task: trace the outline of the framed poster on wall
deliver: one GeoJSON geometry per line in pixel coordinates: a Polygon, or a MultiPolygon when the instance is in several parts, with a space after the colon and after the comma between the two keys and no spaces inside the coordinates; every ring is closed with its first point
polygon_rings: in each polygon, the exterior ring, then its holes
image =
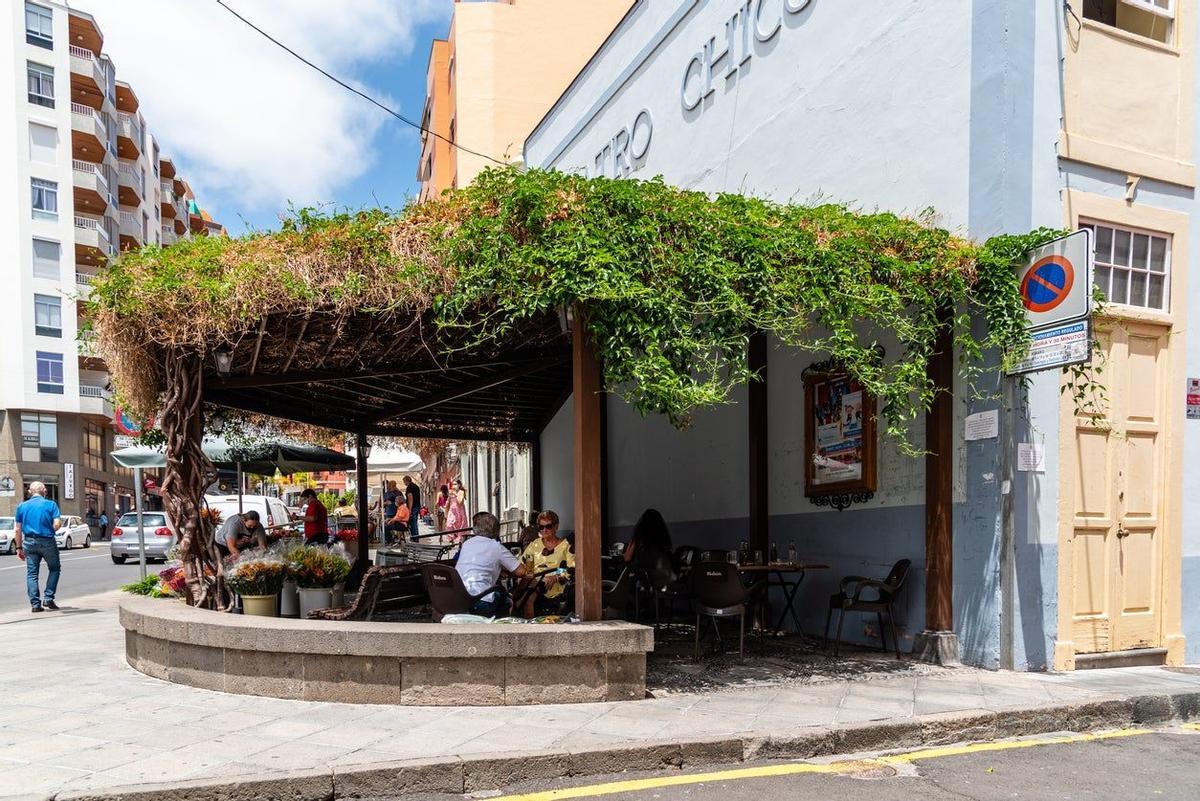
{"type": "Polygon", "coordinates": [[[877,442],[874,398],[867,393],[864,387],[843,371],[809,369],[804,377],[805,434],[806,438],[805,495],[810,498],[835,495],[874,493],[876,488],[876,454],[877,442]]]}

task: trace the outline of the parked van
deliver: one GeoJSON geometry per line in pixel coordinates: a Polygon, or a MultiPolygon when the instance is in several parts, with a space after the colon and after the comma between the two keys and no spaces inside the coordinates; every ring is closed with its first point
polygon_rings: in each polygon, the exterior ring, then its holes
{"type": "MultiPolygon", "coordinates": [[[[241,500],[241,508],[243,512],[254,510],[258,512],[262,525],[268,529],[290,523],[292,519],[287,508],[281,499],[258,495],[242,495],[241,500]]],[[[220,513],[222,521],[226,520],[232,515],[238,514],[238,495],[209,495],[204,497],[209,507],[216,510],[220,513]]]]}

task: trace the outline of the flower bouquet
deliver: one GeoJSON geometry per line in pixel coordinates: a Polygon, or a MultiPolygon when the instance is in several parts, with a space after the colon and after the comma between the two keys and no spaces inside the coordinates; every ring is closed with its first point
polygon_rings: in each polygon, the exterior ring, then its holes
{"type": "Polygon", "coordinates": [[[330,549],[315,545],[293,549],[289,554],[289,571],[299,587],[300,617],[306,617],[313,609],[326,608],[332,605],[334,588],[343,584],[350,571],[350,561],[344,556],[345,550],[339,546],[330,549]]]}
{"type": "Polygon", "coordinates": [[[357,529],[342,529],[335,534],[337,540],[342,543],[353,543],[358,541],[358,533],[357,529]]]}
{"type": "Polygon", "coordinates": [[[273,617],[275,613],[276,596],[280,590],[286,574],[286,567],[283,561],[275,557],[259,552],[251,552],[246,554],[231,567],[227,575],[227,581],[231,589],[242,597],[243,609],[246,614],[273,617]]]}

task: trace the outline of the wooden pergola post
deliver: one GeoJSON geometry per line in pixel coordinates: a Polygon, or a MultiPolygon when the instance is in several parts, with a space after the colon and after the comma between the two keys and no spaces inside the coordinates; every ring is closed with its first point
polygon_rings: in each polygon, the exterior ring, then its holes
{"type": "Polygon", "coordinates": [[[769,536],[769,479],[768,399],[767,372],[767,338],[765,332],[757,331],[750,336],[748,346],[748,369],[759,377],[749,382],[747,390],[748,428],[748,463],[749,535],[751,549],[767,553],[769,536]]]}
{"type": "Polygon", "coordinates": [[[600,365],[586,327],[586,321],[581,309],[576,306],[572,330],[574,418],[573,422],[574,444],[574,504],[576,612],[582,621],[599,621],[602,615],[601,555],[602,543],[602,445],[601,376],[600,365]]]}
{"type": "Polygon", "coordinates": [[[953,400],[954,360],[952,309],[944,308],[938,312],[939,328],[934,351],[929,363],[929,373],[937,391],[926,417],[926,486],[925,513],[926,613],[925,630],[919,633],[913,653],[923,660],[943,664],[958,664],[958,644],[953,623],[953,519],[954,423],[953,400]]]}
{"type": "Polygon", "coordinates": [[[367,456],[367,435],[359,431],[356,435],[356,494],[355,503],[358,519],[358,549],[357,559],[348,582],[348,586],[357,587],[369,566],[370,535],[369,486],[367,456]]]}

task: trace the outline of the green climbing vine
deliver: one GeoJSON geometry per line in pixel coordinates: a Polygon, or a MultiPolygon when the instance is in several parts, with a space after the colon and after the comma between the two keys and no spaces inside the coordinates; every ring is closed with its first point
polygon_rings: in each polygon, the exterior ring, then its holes
{"type": "Polygon", "coordinates": [[[146,411],[161,388],[152,357],[156,348],[207,350],[245,334],[264,315],[372,310],[427,315],[457,348],[520,341],[528,324],[569,307],[580,308],[603,363],[605,385],[643,413],[659,413],[684,428],[697,408],[727,402],[732,387],[751,379],[744,363],[748,336],[755,330],[768,332],[778,343],[833,358],[878,398],[881,428],[908,449],[904,432],[935,396],[927,368],[944,314],[949,312],[961,375],[970,387],[985,372],[1002,369],[1027,351],[1028,336],[1014,267],[1033,249],[1061,234],[1048,228],[974,243],[939,227],[931,210],[912,217],[829,204],[806,206],[727,194],[712,196],[651,181],[617,180],[510,168],[485,171],[472,185],[393,214],[378,210],[330,214],[301,209],[277,233],[186,241],[167,249],[149,248],[123,256],[94,285],[91,303],[100,348],[112,365],[118,388],[146,411]]]}

